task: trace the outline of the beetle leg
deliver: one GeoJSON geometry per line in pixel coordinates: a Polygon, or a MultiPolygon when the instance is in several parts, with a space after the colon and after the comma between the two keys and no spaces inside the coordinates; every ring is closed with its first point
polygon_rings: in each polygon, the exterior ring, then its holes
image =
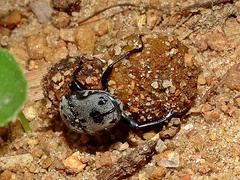
{"type": "Polygon", "coordinates": [[[102,83],[101,81],[102,85],[102,89],[107,91],[108,89],[108,79],[111,74],[112,71],[115,64],[119,62],[128,56],[134,53],[142,52],[143,48],[143,44],[140,34],[139,36],[141,43],[141,47],[139,48],[133,49],[127,52],[121,56],[116,60],[110,64],[104,72],[102,76],[102,81],[101,79],[102,83]]]}
{"type": "Polygon", "coordinates": [[[74,71],[73,76],[73,81],[69,83],[69,87],[73,93],[74,92],[88,89],[81,83],[81,82],[77,80],[77,75],[80,71],[82,68],[82,61],[80,61],[79,64],[78,68],[74,71]]]}
{"type": "Polygon", "coordinates": [[[135,129],[139,129],[151,126],[157,125],[174,117],[180,117],[187,113],[187,111],[191,108],[187,108],[181,112],[173,112],[171,109],[170,111],[167,115],[160,119],[155,121],[150,122],[143,124],[141,124],[141,125],[136,122],[131,118],[123,112],[122,115],[123,118],[130,127],[135,129]]]}

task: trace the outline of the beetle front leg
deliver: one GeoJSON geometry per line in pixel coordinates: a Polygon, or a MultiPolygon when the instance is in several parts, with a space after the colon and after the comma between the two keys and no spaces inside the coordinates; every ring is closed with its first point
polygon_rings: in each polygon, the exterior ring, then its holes
{"type": "Polygon", "coordinates": [[[114,65],[122,60],[128,56],[135,53],[142,52],[143,48],[143,42],[140,35],[139,34],[139,38],[141,42],[141,46],[140,48],[136,48],[127,52],[121,56],[116,60],[110,64],[104,72],[102,76],[102,89],[107,91],[108,89],[108,82],[109,76],[110,76],[113,69],[114,65]]]}
{"type": "Polygon", "coordinates": [[[80,71],[82,68],[82,61],[80,61],[79,64],[78,68],[74,71],[73,76],[73,81],[69,83],[69,87],[73,93],[74,92],[88,89],[82,84],[82,83],[77,80],[77,75],[80,71]]]}

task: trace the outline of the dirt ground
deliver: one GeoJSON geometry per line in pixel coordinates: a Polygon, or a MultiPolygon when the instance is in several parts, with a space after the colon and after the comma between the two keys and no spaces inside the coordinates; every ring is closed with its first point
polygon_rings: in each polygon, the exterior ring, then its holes
{"type": "MultiPolygon", "coordinates": [[[[197,180],[218,179],[235,180],[240,179],[240,48],[240,1],[222,0],[187,1],[175,0],[131,0],[127,1],[93,0],[72,1],[24,0],[2,0],[0,4],[0,45],[14,55],[21,66],[27,78],[29,87],[28,98],[23,110],[31,125],[31,132],[25,133],[19,120],[10,123],[5,127],[0,127],[0,179],[22,179],[26,180],[37,179],[53,180],[58,179],[84,179],[88,180],[97,179],[136,179],[145,180],[150,179],[197,180]],[[129,38],[141,33],[146,48],[149,48],[147,39],[152,39],[156,36],[165,36],[168,40],[164,43],[177,41],[189,50],[179,57],[179,63],[188,68],[183,70],[190,78],[197,72],[196,81],[196,86],[188,86],[188,80],[181,90],[173,89],[175,97],[186,88],[194,94],[194,103],[188,113],[183,118],[173,118],[169,123],[165,123],[159,128],[136,131],[121,123],[111,131],[95,136],[75,133],[66,127],[59,117],[57,105],[61,96],[49,89],[54,89],[67,91],[72,72],[76,68],[77,62],[64,64],[62,59],[69,59],[84,56],[89,76],[85,74],[81,80],[90,87],[98,87],[101,73],[113,59],[129,50],[129,38]],[[96,15],[83,22],[84,19],[105,8],[121,3],[120,7],[114,7],[96,15]],[[47,82],[42,80],[44,76],[49,79],[48,90],[43,84],[47,82]],[[50,67],[54,68],[54,75],[49,72],[50,67]],[[61,66],[55,65],[60,62],[61,66]]],[[[111,93],[126,94],[125,87],[120,88],[118,70],[109,83],[111,93]]],[[[129,109],[129,113],[133,112],[147,117],[143,121],[149,120],[148,116],[153,107],[142,110],[140,105],[129,109]]],[[[180,110],[184,105],[182,97],[177,101],[166,94],[167,100],[163,105],[170,106],[178,101],[180,110]]],[[[128,103],[129,107],[135,98],[136,86],[130,82],[129,86],[133,97],[128,103]]],[[[140,79],[136,76],[136,81],[149,83],[153,78],[146,75],[140,79]]],[[[156,67],[154,77],[159,80],[165,74],[156,67]]],[[[172,48],[163,53],[176,55],[181,50],[177,48],[172,48]]],[[[156,90],[169,80],[160,84],[150,83],[151,88],[156,90]]],[[[178,76],[182,85],[185,76],[178,76]]],[[[121,63],[127,67],[129,59],[121,63]]],[[[166,89],[172,90],[170,84],[166,89]]],[[[125,74],[132,78],[126,70],[125,74]]],[[[141,102],[147,103],[143,97],[141,102]]],[[[136,59],[131,63],[137,63],[136,59]]]]}

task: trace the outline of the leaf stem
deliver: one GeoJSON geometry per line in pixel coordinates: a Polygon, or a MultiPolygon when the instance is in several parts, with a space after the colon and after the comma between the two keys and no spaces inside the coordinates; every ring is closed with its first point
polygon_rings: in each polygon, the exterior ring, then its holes
{"type": "Polygon", "coordinates": [[[25,132],[29,132],[31,129],[29,123],[24,114],[21,110],[19,114],[20,115],[18,115],[22,123],[22,125],[24,129],[25,132]]]}

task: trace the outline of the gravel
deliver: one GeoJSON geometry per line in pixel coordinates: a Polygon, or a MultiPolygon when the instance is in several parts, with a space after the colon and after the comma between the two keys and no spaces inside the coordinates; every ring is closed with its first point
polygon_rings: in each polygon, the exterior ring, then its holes
{"type": "MultiPolygon", "coordinates": [[[[26,0],[7,0],[0,3],[0,45],[12,53],[21,66],[28,80],[29,88],[29,96],[23,110],[30,122],[32,132],[26,134],[18,120],[0,128],[0,179],[127,179],[180,179],[184,180],[221,179],[235,180],[240,179],[240,85],[239,77],[240,39],[240,1],[221,0],[207,1],[195,1],[191,0],[183,2],[178,0],[164,1],[131,0],[127,3],[133,3],[137,6],[123,6],[110,9],[80,24],[81,21],[103,8],[114,5],[116,1],[105,0],[75,1],[63,1],[45,1],[43,13],[39,13],[43,6],[32,6],[40,1],[26,0]],[[58,111],[56,107],[61,96],[68,91],[67,82],[71,81],[71,75],[79,61],[79,57],[84,56],[83,74],[78,77],[91,88],[100,88],[100,75],[107,65],[118,56],[137,44],[134,34],[142,34],[147,49],[149,45],[148,41],[160,35],[167,36],[164,47],[169,45],[177,39],[185,50],[180,52],[181,48],[173,47],[163,54],[170,57],[180,53],[178,62],[188,70],[184,72],[191,78],[193,72],[197,72],[197,78],[193,81],[197,86],[188,87],[195,101],[187,115],[180,119],[172,119],[169,123],[165,123],[160,127],[139,131],[133,131],[121,123],[110,131],[94,137],[88,135],[74,133],[66,127],[58,116],[58,111]],[[50,102],[42,90],[42,79],[47,73],[48,80],[44,87],[52,97],[50,102]]],[[[129,88],[128,93],[134,93],[138,83],[145,81],[151,91],[156,91],[163,86],[169,90],[165,92],[167,97],[172,101],[170,94],[180,98],[176,106],[182,108],[184,93],[170,78],[160,79],[166,73],[154,72],[158,77],[146,79],[154,73],[149,72],[139,80],[137,75],[129,71],[132,67],[131,63],[144,62],[139,54],[123,61],[124,68],[119,72],[125,72],[127,78],[133,80],[125,86],[118,85],[118,70],[114,74],[110,84],[112,93],[120,93],[116,90],[129,88]]],[[[145,105],[151,105],[153,98],[144,98],[143,94],[138,97],[132,96],[135,103],[146,100],[145,105]]],[[[186,87],[189,82],[180,79],[184,76],[179,76],[179,87],[186,87]]],[[[142,108],[138,106],[126,110],[136,113],[140,113],[142,108]]],[[[171,106],[170,101],[164,105],[171,106]]],[[[121,0],[116,3],[126,3],[121,0]]]]}

